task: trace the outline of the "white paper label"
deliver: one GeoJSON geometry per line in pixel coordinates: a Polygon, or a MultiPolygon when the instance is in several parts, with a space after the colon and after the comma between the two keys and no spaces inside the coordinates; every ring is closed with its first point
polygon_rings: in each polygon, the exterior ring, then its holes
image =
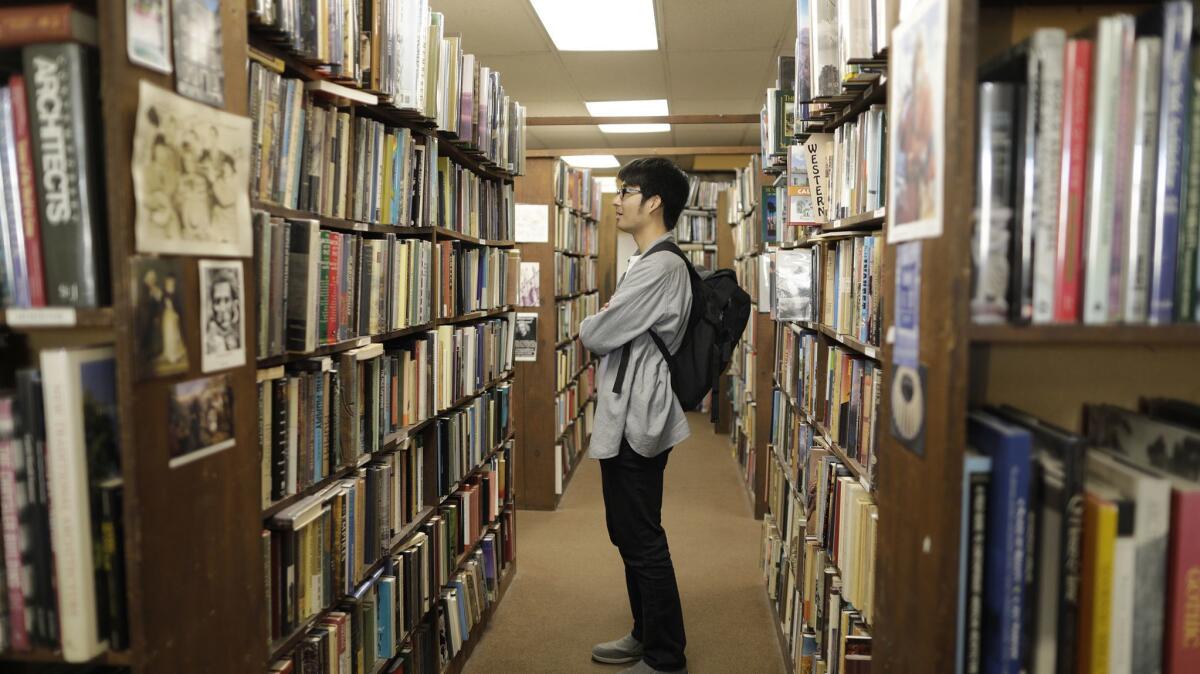
{"type": "Polygon", "coordinates": [[[56,327],[61,326],[68,327],[76,325],[76,310],[71,307],[48,307],[44,308],[11,308],[6,310],[5,315],[7,324],[14,327],[56,327]]]}

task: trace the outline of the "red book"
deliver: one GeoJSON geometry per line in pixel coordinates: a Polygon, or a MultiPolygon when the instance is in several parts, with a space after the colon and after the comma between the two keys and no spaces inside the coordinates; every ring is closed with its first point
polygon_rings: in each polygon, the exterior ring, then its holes
{"type": "Polygon", "coordinates": [[[80,11],[72,2],[57,3],[0,8],[0,48],[18,47],[29,44],[53,42],[80,42],[94,45],[96,41],[96,19],[80,11]]]}
{"type": "Polygon", "coordinates": [[[24,230],[26,263],[31,307],[46,307],[45,281],[40,234],[41,230],[35,186],[36,180],[29,127],[28,100],[23,75],[14,74],[9,79],[19,184],[20,200],[24,230]]]}
{"type": "Polygon", "coordinates": [[[1164,641],[1164,673],[1169,674],[1181,674],[1195,671],[1196,664],[1200,659],[1200,490],[1187,490],[1176,487],[1172,492],[1171,507],[1171,530],[1167,561],[1166,616],[1164,641]]]}
{"type": "Polygon", "coordinates": [[[342,239],[341,235],[335,233],[331,238],[330,246],[329,273],[329,299],[327,303],[327,330],[326,339],[329,344],[337,343],[340,339],[339,302],[341,266],[340,260],[342,239]]]}
{"type": "Polygon", "coordinates": [[[1056,248],[1054,321],[1072,323],[1080,321],[1082,288],[1082,257],[1086,190],[1088,141],[1092,68],[1092,41],[1083,39],[1072,39],[1066,45],[1064,69],[1061,176],[1056,248]]]}

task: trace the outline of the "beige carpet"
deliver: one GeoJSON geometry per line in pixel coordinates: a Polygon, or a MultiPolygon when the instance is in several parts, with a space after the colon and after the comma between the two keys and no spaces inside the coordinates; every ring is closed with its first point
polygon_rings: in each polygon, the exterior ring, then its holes
{"type": "MultiPolygon", "coordinates": [[[[570,483],[558,512],[519,511],[518,516],[518,575],[465,668],[466,674],[592,672],[619,672],[623,667],[590,662],[590,645],[627,634],[631,624],[621,561],[606,532],[598,462],[585,459],[570,483]]],[[[729,672],[773,674],[785,672],[758,566],[760,522],[754,520],[725,436],[714,434],[706,415],[691,414],[693,437],[672,452],[666,471],[663,516],[681,593],[688,645],[689,671],[700,674],[729,672]]]]}

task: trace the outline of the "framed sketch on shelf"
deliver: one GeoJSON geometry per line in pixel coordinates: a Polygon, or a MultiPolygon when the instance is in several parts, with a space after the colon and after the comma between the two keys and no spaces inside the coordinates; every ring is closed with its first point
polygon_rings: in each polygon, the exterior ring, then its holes
{"type": "Polygon", "coordinates": [[[201,294],[202,358],[202,371],[210,372],[244,365],[246,361],[244,320],[245,310],[242,262],[237,260],[200,260],[199,265],[199,281],[201,294]]]}
{"type": "Polygon", "coordinates": [[[937,0],[923,0],[893,31],[889,77],[889,164],[887,193],[890,197],[888,243],[939,237],[943,230],[945,163],[945,108],[947,65],[946,59],[948,22],[947,3],[937,0]]]}

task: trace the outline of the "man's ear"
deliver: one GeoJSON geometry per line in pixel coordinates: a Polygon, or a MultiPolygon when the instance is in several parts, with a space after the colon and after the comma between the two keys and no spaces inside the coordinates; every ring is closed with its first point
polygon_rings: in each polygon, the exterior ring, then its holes
{"type": "Polygon", "coordinates": [[[648,213],[653,213],[657,209],[661,209],[663,204],[660,196],[656,195],[644,201],[645,206],[648,213]]]}

